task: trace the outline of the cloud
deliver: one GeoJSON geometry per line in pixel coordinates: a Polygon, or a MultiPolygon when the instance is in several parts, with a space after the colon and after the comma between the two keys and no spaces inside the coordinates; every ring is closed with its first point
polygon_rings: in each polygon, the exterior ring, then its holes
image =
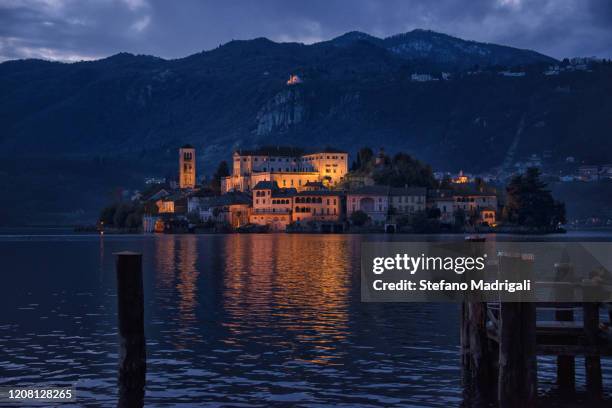
{"type": "Polygon", "coordinates": [[[128,8],[129,9],[133,11],[143,8],[148,7],[148,2],[145,0],[122,0],[122,1],[128,8]]]}
{"type": "Polygon", "coordinates": [[[149,26],[151,19],[148,15],[141,18],[134,22],[131,26],[132,29],[138,32],[141,32],[146,29],[149,26]]]}
{"type": "Polygon", "coordinates": [[[73,62],[91,60],[97,59],[101,57],[100,55],[86,55],[52,48],[32,46],[17,38],[6,37],[4,38],[0,38],[0,60],[7,60],[19,58],[32,58],[56,61],[73,62]]]}
{"type": "Polygon", "coordinates": [[[123,51],[172,58],[181,57],[220,45],[233,39],[246,39],[264,36],[276,41],[293,41],[309,43],[325,40],[352,30],[358,30],[382,37],[421,28],[443,32],[463,38],[533,49],[555,57],[595,55],[607,58],[612,57],[612,0],[436,0],[313,0],[306,2],[291,2],[276,0],[245,0],[221,1],[183,0],[179,3],[160,0],[5,0],[0,3],[0,59],[25,58],[32,56],[53,59],[68,59],[111,55],[123,51]]]}

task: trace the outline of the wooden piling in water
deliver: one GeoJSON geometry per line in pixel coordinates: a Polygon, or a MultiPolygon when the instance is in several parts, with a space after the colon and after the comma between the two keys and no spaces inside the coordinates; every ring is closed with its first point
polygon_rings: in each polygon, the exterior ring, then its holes
{"type": "MultiPolygon", "coordinates": [[[[557,384],[561,392],[565,394],[573,394],[575,391],[575,357],[571,355],[559,355],[557,358],[557,384]]],[[[563,263],[558,263],[554,265],[555,277],[555,282],[571,282],[576,281],[573,265],[569,263],[565,262],[563,263]]],[[[555,321],[574,321],[574,311],[570,308],[555,311],[555,321]]],[[[574,291],[574,287],[560,287],[556,289],[556,293],[559,299],[569,299],[574,291]]]]}
{"type": "MultiPolygon", "coordinates": [[[[599,355],[585,355],[586,386],[588,396],[593,400],[597,401],[601,400],[603,393],[602,375],[601,364],[599,355]]],[[[589,345],[594,346],[598,343],[599,321],[599,303],[585,303],[583,307],[584,315],[584,328],[587,341],[589,345]]]]}
{"type": "Polygon", "coordinates": [[[489,343],[486,328],[486,319],[487,307],[485,302],[463,302],[462,307],[461,340],[462,356],[462,375],[464,398],[472,407],[485,406],[491,401],[495,399],[495,377],[492,371],[495,367],[491,365],[491,357],[489,353],[489,343]]]}
{"type": "Polygon", "coordinates": [[[143,407],[146,370],[146,345],[144,333],[144,303],[142,265],[142,255],[134,252],[121,252],[117,254],[116,265],[118,310],[119,346],[119,365],[118,372],[119,398],[118,407],[143,407]]]}
{"type": "MultiPolygon", "coordinates": [[[[537,356],[536,333],[536,312],[535,303],[531,303],[528,299],[522,298],[523,302],[504,302],[500,303],[499,324],[499,362],[498,395],[500,408],[526,408],[535,407],[537,398],[537,356]]],[[[501,257],[502,268],[508,268],[505,272],[515,274],[518,280],[529,277],[532,265],[531,258],[521,255],[501,257]]]]}
{"type": "MultiPolygon", "coordinates": [[[[491,401],[496,400],[496,364],[492,364],[492,359],[486,323],[487,319],[487,303],[468,296],[462,304],[461,331],[463,393],[464,401],[471,407],[489,406],[491,401]]],[[[479,239],[469,239],[470,245],[469,251],[476,257],[484,252],[484,243],[479,239]]],[[[475,279],[481,277],[475,273],[471,275],[475,279]]]]}
{"type": "MultiPolygon", "coordinates": [[[[571,355],[559,355],[557,358],[557,384],[561,392],[565,394],[573,394],[575,391],[575,357],[571,355]]],[[[560,321],[574,321],[574,314],[572,310],[559,310],[555,312],[555,320],[560,321]]]]}

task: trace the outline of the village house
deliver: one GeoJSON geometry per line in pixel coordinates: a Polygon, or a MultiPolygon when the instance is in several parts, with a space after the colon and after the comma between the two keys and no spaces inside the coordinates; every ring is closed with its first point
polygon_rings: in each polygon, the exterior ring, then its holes
{"type": "Polygon", "coordinates": [[[458,191],[447,189],[437,189],[428,191],[427,207],[431,209],[438,209],[440,213],[440,222],[446,224],[451,224],[455,222],[455,217],[458,210],[463,211],[466,217],[479,224],[484,223],[491,225],[496,225],[497,206],[498,206],[496,194],[469,190],[470,191],[458,191]]]}
{"type": "Polygon", "coordinates": [[[276,182],[280,188],[294,188],[298,191],[305,190],[308,183],[320,183],[326,187],[335,187],[343,180],[348,171],[348,153],[334,149],[320,149],[310,153],[305,153],[303,149],[288,147],[268,147],[252,150],[237,150],[233,155],[231,175],[221,180],[221,189],[223,193],[231,191],[252,191],[255,185],[262,181],[276,182]]]}
{"type": "Polygon", "coordinates": [[[412,215],[420,211],[424,211],[426,204],[426,189],[419,187],[410,187],[398,188],[376,185],[361,188],[347,192],[347,216],[350,217],[355,211],[361,211],[367,214],[374,225],[383,225],[390,220],[392,216],[403,215],[412,215]]]}
{"type": "Polygon", "coordinates": [[[279,188],[275,181],[261,181],[252,188],[252,211],[250,217],[250,223],[269,227],[273,231],[284,231],[288,225],[292,222],[291,218],[293,202],[293,198],[297,193],[296,188],[279,188]]]}
{"type": "Polygon", "coordinates": [[[156,201],[156,206],[157,204],[159,214],[183,214],[183,215],[187,213],[187,199],[185,195],[178,193],[163,197],[156,201]]]}
{"type": "Polygon", "coordinates": [[[188,210],[190,214],[197,215],[198,219],[203,222],[209,221],[228,224],[233,228],[238,228],[249,223],[249,218],[251,213],[252,203],[251,197],[247,194],[238,192],[234,193],[233,192],[219,196],[215,196],[196,194],[188,198],[188,210]]]}
{"type": "Polygon", "coordinates": [[[461,191],[457,192],[454,192],[453,196],[455,203],[455,211],[460,209],[468,216],[475,216],[479,218],[477,222],[482,223],[486,222],[488,225],[493,225],[496,223],[497,201],[497,195],[493,193],[480,192],[476,191],[461,191]]]}
{"type": "Polygon", "coordinates": [[[328,191],[321,190],[317,191],[303,191],[296,194],[293,198],[292,221],[298,224],[302,224],[308,222],[326,222],[337,223],[341,221],[343,215],[342,206],[343,193],[339,191],[328,191]]]}
{"type": "Polygon", "coordinates": [[[455,202],[455,209],[461,209],[466,212],[471,212],[479,209],[490,208],[497,209],[497,198],[496,194],[483,192],[471,191],[455,191],[453,195],[455,202]]]}
{"type": "Polygon", "coordinates": [[[429,190],[428,193],[427,204],[429,208],[438,209],[440,213],[439,221],[444,224],[450,224],[454,223],[455,211],[455,199],[453,190],[443,189],[437,189],[435,190],[429,190]]]}

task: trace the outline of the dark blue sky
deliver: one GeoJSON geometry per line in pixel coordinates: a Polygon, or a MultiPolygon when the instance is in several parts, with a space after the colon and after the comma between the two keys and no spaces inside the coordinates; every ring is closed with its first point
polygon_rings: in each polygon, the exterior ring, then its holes
{"type": "Polygon", "coordinates": [[[385,0],[306,0],[298,1],[254,0],[246,1],[167,0],[0,0],[0,60],[32,57],[67,61],[103,57],[123,51],[174,58],[213,48],[232,39],[247,39],[264,36],[276,41],[295,41],[309,43],[329,39],[348,31],[358,30],[382,37],[421,28],[430,29],[468,39],[532,49],[559,58],[570,56],[587,56],[612,57],[612,0],[385,0]]]}

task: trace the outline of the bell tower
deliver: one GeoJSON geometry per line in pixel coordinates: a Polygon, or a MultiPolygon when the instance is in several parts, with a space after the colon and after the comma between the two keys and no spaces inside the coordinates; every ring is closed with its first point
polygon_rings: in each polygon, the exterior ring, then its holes
{"type": "Polygon", "coordinates": [[[179,187],[182,189],[187,189],[194,188],[196,183],[196,169],[195,148],[189,144],[182,146],[179,150],[179,187]]]}

